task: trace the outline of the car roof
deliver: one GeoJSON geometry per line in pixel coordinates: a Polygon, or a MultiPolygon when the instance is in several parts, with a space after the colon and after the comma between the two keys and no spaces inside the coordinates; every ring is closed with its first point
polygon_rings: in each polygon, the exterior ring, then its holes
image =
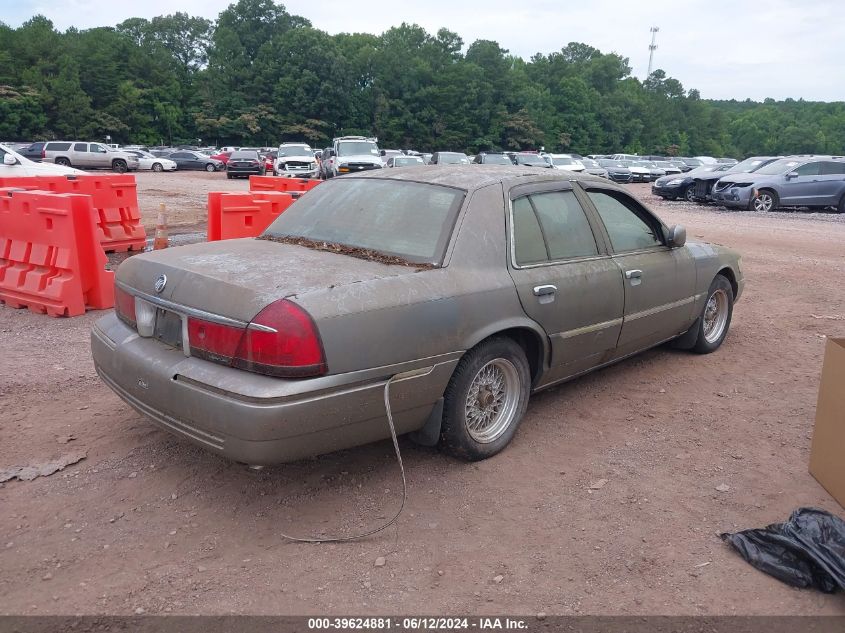
{"type": "Polygon", "coordinates": [[[508,189],[515,185],[536,182],[558,181],[565,182],[576,180],[617,187],[605,179],[576,172],[565,172],[543,168],[531,168],[503,165],[449,165],[447,166],[428,166],[410,167],[388,173],[378,170],[346,175],[342,179],[363,178],[370,178],[400,180],[454,187],[470,191],[494,184],[499,183],[508,189]]]}

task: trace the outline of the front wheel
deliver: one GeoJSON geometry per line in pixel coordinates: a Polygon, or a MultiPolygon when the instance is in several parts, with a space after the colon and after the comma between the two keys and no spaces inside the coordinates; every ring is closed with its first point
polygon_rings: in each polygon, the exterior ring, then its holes
{"type": "Polygon", "coordinates": [[[465,354],[459,363],[445,392],[443,421],[441,431],[440,445],[448,453],[466,460],[475,461],[491,457],[506,447],[513,437],[525,413],[530,393],[530,368],[524,351],[515,341],[506,337],[496,337],[483,342],[465,354]]]}
{"type": "Polygon", "coordinates": [[[694,184],[686,187],[683,193],[684,199],[688,202],[695,202],[695,188],[694,184]]]}
{"type": "Polygon", "coordinates": [[[766,190],[762,190],[757,192],[750,201],[749,206],[751,210],[761,212],[767,212],[776,210],[779,203],[777,195],[774,192],[766,190]]]}
{"type": "Polygon", "coordinates": [[[726,277],[720,274],[715,277],[708,291],[707,300],[700,318],[698,337],[692,350],[698,353],[710,353],[718,349],[726,337],[731,323],[734,298],[732,286],[726,277]]]}
{"type": "Polygon", "coordinates": [[[207,165],[206,163],[205,171],[209,172],[214,172],[216,169],[214,164],[210,163],[208,163],[207,165]]]}

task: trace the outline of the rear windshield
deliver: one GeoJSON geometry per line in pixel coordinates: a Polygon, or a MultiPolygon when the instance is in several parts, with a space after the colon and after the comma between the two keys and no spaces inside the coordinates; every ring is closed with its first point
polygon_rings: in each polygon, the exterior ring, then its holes
{"type": "Polygon", "coordinates": [[[369,250],[402,258],[413,263],[439,265],[442,261],[455,220],[465,195],[464,191],[443,186],[381,179],[345,177],[329,181],[309,192],[275,220],[264,233],[270,237],[294,237],[369,250]]]}

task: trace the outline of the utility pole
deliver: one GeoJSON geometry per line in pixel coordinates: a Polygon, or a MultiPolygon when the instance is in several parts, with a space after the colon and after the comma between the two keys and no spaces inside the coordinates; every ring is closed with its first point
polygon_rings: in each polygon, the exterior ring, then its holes
{"type": "Polygon", "coordinates": [[[659,32],[659,27],[655,26],[650,27],[651,37],[651,43],[649,46],[649,59],[647,79],[649,78],[652,73],[653,59],[654,52],[657,47],[655,42],[656,38],[656,33],[659,32]]]}

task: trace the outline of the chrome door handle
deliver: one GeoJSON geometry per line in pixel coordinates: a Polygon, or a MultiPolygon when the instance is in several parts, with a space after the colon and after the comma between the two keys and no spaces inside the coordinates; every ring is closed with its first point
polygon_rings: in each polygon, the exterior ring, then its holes
{"type": "Polygon", "coordinates": [[[533,294],[538,297],[542,296],[551,295],[557,291],[557,287],[553,285],[542,285],[533,287],[533,294]]]}
{"type": "Polygon", "coordinates": [[[625,275],[626,279],[640,279],[642,276],[642,270],[636,269],[632,269],[634,270],[629,270],[625,271],[625,275]]]}

